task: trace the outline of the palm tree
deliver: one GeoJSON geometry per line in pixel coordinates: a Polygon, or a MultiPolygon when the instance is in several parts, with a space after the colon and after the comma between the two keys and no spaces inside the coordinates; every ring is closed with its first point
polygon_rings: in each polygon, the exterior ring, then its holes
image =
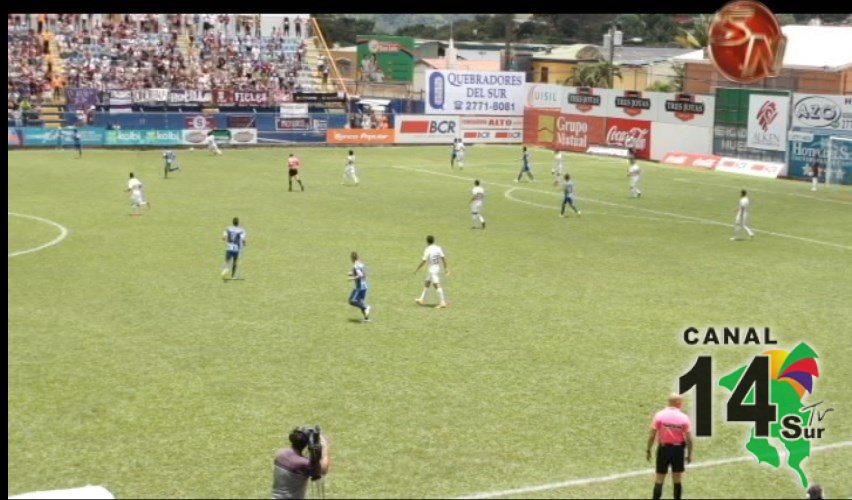
{"type": "Polygon", "coordinates": [[[613,78],[621,78],[621,74],[619,68],[611,65],[609,62],[601,62],[578,66],[573,73],[568,82],[574,86],[609,88],[609,76],[610,68],[612,68],[613,78]]]}
{"type": "Polygon", "coordinates": [[[705,15],[700,15],[694,20],[693,27],[688,30],[680,29],[680,34],[675,37],[675,42],[685,48],[699,49],[704,48],[708,45],[708,36],[710,19],[705,15]]]}

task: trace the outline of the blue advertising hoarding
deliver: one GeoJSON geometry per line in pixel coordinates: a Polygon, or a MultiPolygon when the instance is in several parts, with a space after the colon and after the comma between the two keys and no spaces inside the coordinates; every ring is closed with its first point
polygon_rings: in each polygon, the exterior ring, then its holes
{"type": "MultiPolygon", "coordinates": [[[[26,127],[20,129],[25,146],[73,146],[74,128],[56,128],[26,127]]],[[[105,129],[98,127],[86,127],[77,129],[80,133],[81,139],[82,146],[99,146],[104,144],[105,129]]]]}
{"type": "MultiPolygon", "coordinates": [[[[831,136],[848,138],[852,142],[852,134],[844,134],[834,130],[830,130],[810,128],[793,128],[788,135],[788,161],[789,165],[788,176],[794,178],[809,179],[809,167],[818,153],[825,164],[828,158],[829,143],[831,136]]],[[[845,183],[852,181],[852,143],[848,144],[837,144],[832,153],[833,157],[847,173],[844,178],[845,183]]]]}

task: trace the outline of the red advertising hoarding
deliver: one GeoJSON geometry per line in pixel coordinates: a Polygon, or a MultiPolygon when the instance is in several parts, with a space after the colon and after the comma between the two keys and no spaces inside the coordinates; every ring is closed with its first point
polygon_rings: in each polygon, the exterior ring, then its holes
{"type": "Polygon", "coordinates": [[[606,132],[603,144],[619,147],[633,147],[636,158],[649,159],[651,154],[651,122],[646,120],[635,120],[619,118],[606,118],[606,132]]]}

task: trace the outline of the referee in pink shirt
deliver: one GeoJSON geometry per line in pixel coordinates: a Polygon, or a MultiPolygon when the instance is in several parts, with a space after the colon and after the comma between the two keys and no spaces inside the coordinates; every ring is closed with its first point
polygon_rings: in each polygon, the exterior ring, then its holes
{"type": "Polygon", "coordinates": [[[653,500],[661,499],[664,482],[670,465],[671,466],[674,490],[674,498],[678,500],[682,499],[682,475],[685,470],[685,463],[691,463],[693,447],[690,418],[681,410],[682,404],[682,397],[677,394],[671,394],[668,399],[668,404],[666,408],[656,413],[652,422],[647,447],[647,461],[651,459],[652,445],[657,441],[656,471],[655,482],[653,492],[653,500]]]}

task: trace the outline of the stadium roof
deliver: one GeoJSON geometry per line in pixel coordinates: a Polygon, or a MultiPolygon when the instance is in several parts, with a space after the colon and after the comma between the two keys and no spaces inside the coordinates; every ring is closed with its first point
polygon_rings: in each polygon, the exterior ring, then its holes
{"type": "MultiPolygon", "coordinates": [[[[852,27],[790,25],[782,27],[782,31],[787,37],[787,43],[783,63],[783,68],[798,69],[822,69],[830,71],[839,71],[852,66],[852,27]]],[[[697,50],[674,58],[679,62],[710,63],[703,50],[697,50]]]]}
{"type": "Polygon", "coordinates": [[[670,60],[674,57],[684,55],[692,50],[679,47],[652,47],[630,46],[623,46],[614,48],[614,64],[618,66],[622,65],[639,66],[647,65],[670,60]]]}
{"type": "Polygon", "coordinates": [[[586,44],[575,44],[551,47],[548,52],[542,53],[533,53],[533,60],[571,61],[579,61],[604,60],[604,56],[600,48],[594,45],[586,44]]]}

